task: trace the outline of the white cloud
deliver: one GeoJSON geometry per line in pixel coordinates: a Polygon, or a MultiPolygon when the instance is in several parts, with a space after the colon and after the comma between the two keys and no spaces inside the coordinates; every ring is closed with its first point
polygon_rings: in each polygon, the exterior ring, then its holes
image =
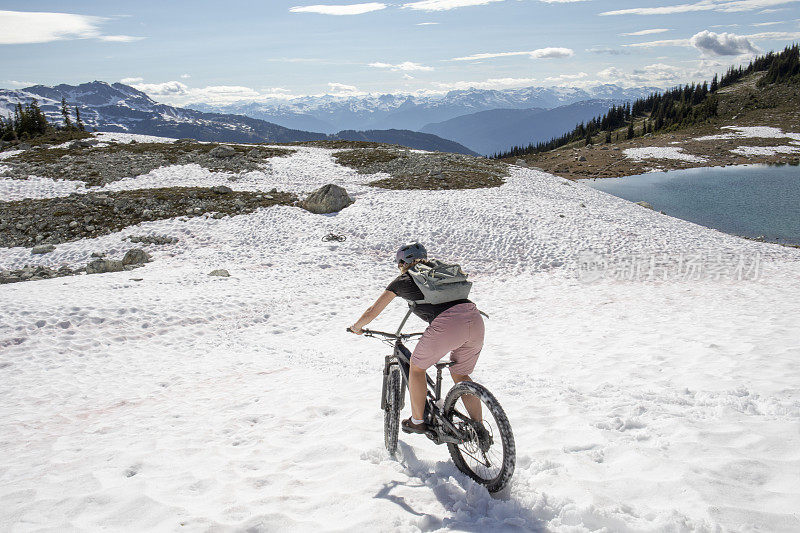
{"type": "Polygon", "coordinates": [[[339,93],[354,93],[358,92],[357,87],[350,85],[343,84],[334,82],[330,82],[326,85],[333,91],[339,93]]]}
{"type": "Polygon", "coordinates": [[[800,32],[763,32],[754,34],[746,35],[749,39],[758,40],[792,40],[800,38],[800,32]]]}
{"type": "Polygon", "coordinates": [[[430,11],[444,11],[464,7],[484,5],[496,2],[505,1],[503,0],[423,0],[404,4],[401,7],[415,10],[430,11]]]}
{"type": "Polygon", "coordinates": [[[42,12],[24,12],[0,10],[0,44],[21,44],[42,43],[70,39],[82,39],[91,38],[114,42],[130,42],[142,38],[123,35],[103,35],[98,27],[108,18],[66,13],[42,12]]]}
{"type": "Polygon", "coordinates": [[[179,76],[181,77],[179,78],[183,79],[187,79],[191,78],[191,75],[189,74],[183,74],[179,76]]]}
{"type": "Polygon", "coordinates": [[[438,25],[441,23],[437,22],[422,22],[415,25],[422,26],[434,25],[438,25]]]}
{"type": "Polygon", "coordinates": [[[103,41],[110,42],[125,42],[123,43],[139,41],[143,39],[143,37],[139,37],[124,35],[101,35],[97,37],[97,38],[103,41]]]}
{"type": "Polygon", "coordinates": [[[433,67],[426,66],[416,63],[407,61],[397,64],[393,64],[378,62],[370,63],[368,66],[378,68],[389,69],[393,71],[434,71],[433,67]]]}
{"type": "Polygon", "coordinates": [[[769,22],[755,23],[751,24],[751,26],[760,27],[776,25],[782,24],[785,22],[780,21],[777,21],[773,22],[769,22]]]}
{"type": "Polygon", "coordinates": [[[300,6],[291,7],[289,11],[295,13],[310,13],[341,16],[348,15],[357,15],[384,9],[388,6],[383,3],[378,3],[372,2],[370,3],[344,5],[322,5],[300,6]]]}
{"type": "Polygon", "coordinates": [[[500,57],[523,56],[528,56],[532,59],[557,58],[569,57],[574,55],[574,51],[568,48],[563,48],[550,47],[529,51],[511,52],[489,53],[483,53],[450,59],[453,61],[470,61],[488,59],[500,57]]]}
{"type": "Polygon", "coordinates": [[[613,15],[660,15],[704,11],[733,12],[741,12],[754,10],[776,5],[781,5],[789,3],[794,3],[800,0],[701,0],[700,2],[680,4],[670,6],[652,7],[633,8],[618,10],[607,11],[599,14],[604,16],[613,15]]]}
{"type": "Polygon", "coordinates": [[[482,82],[470,81],[446,82],[434,82],[433,84],[436,88],[446,90],[486,89],[503,89],[508,88],[529,86],[535,82],[536,78],[496,78],[494,79],[488,79],[482,82]]]}
{"type": "Polygon", "coordinates": [[[558,76],[552,77],[546,77],[544,80],[546,83],[559,84],[566,82],[570,82],[586,78],[590,75],[584,72],[580,72],[575,74],[562,74],[558,76]]]}
{"type": "Polygon", "coordinates": [[[577,2],[588,1],[589,0],[540,0],[541,2],[548,3],[573,3],[577,2]]]}
{"type": "Polygon", "coordinates": [[[32,86],[35,84],[32,82],[12,80],[5,80],[1,82],[4,86],[7,86],[16,88],[20,88],[32,86]]]}
{"type": "Polygon", "coordinates": [[[415,79],[414,76],[412,76],[406,73],[407,74],[403,74],[403,79],[407,80],[411,80],[415,79]]]}
{"type": "Polygon", "coordinates": [[[669,31],[669,29],[660,28],[658,29],[650,29],[642,30],[634,32],[624,33],[618,34],[621,36],[639,36],[653,34],[663,33],[669,31]]]}
{"type": "Polygon", "coordinates": [[[127,77],[121,79],[120,82],[121,83],[129,85],[142,82],[144,78],[140,77],[127,77]]]}
{"type": "Polygon", "coordinates": [[[175,80],[162,83],[139,83],[131,85],[137,89],[144,92],[159,102],[180,106],[198,102],[223,105],[243,101],[260,101],[278,98],[286,99],[294,96],[281,91],[260,92],[249,87],[239,86],[209,86],[201,88],[191,88],[181,82],[175,80]]]}
{"type": "Polygon", "coordinates": [[[645,42],[621,45],[627,47],[643,47],[648,48],[652,47],[673,46],[690,46],[690,39],[668,39],[670,40],[665,40],[649,41],[645,42]]]}
{"type": "Polygon", "coordinates": [[[628,51],[621,49],[615,49],[608,47],[596,47],[590,48],[585,50],[586,52],[598,54],[621,55],[630,53],[628,51]]]}
{"type": "Polygon", "coordinates": [[[704,30],[694,35],[690,40],[690,44],[702,52],[708,55],[723,56],[729,56],[740,55],[750,53],[757,53],[758,49],[744,36],[740,36],[730,33],[724,33],[718,34],[704,30]]]}

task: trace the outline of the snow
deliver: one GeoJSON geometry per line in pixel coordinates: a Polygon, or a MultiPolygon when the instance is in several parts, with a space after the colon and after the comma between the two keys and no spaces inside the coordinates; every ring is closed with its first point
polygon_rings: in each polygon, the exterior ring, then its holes
{"type": "MultiPolygon", "coordinates": [[[[362,185],[374,179],[335,165],[328,149],[304,148],[289,157],[272,159],[269,171],[251,175],[247,186],[306,192],[331,181],[347,187],[357,202],[337,215],[314,215],[294,207],[279,206],[218,220],[202,217],[151,222],[107,236],[59,245],[53,253],[33,257],[26,248],[0,249],[0,266],[82,264],[93,250],[119,256],[130,246],[126,235],[152,233],[179,237],[175,245],[148,247],[155,261],[133,272],[73,277],[0,286],[0,525],[13,530],[336,530],[402,531],[435,530],[635,531],[798,530],[800,410],[796,301],[800,298],[799,250],[745,240],[647,210],[582,185],[530,169],[514,168],[504,187],[456,191],[390,191],[362,185]],[[473,298],[487,314],[487,343],[473,377],[495,393],[511,420],[517,444],[517,467],[509,493],[498,500],[456,470],[445,451],[422,436],[402,436],[398,461],[384,452],[379,397],[385,345],[344,333],[396,273],[392,261],[397,244],[417,237],[437,256],[461,262],[474,281],[473,298]],[[587,249],[618,258],[632,254],[698,252],[763,256],[763,271],[758,279],[645,282],[579,281],[575,261],[587,249]],[[330,230],[349,236],[343,244],[320,241],[330,230]],[[231,278],[208,277],[213,268],[228,268],[231,278]]],[[[214,174],[187,166],[141,177],[146,184],[215,180],[214,174]]],[[[387,330],[399,322],[405,306],[395,301],[372,326],[387,330]]]]}
{"type": "Polygon", "coordinates": [[[684,148],[674,147],[664,147],[651,146],[651,147],[630,148],[622,151],[627,158],[636,160],[651,159],[672,159],[690,162],[705,162],[707,159],[682,152],[684,148]]]}
{"type": "Polygon", "coordinates": [[[121,132],[97,132],[93,135],[98,139],[104,142],[111,142],[128,143],[133,140],[143,143],[169,143],[174,142],[177,138],[160,137],[148,135],[123,133],[121,132]]]}
{"type": "Polygon", "coordinates": [[[720,140],[744,138],[790,138],[796,140],[800,140],[800,133],[784,132],[779,128],[764,126],[747,127],[737,126],[724,126],[720,129],[729,130],[733,130],[727,133],[698,137],[693,140],[700,141],[720,140]]]}
{"type": "MultiPolygon", "coordinates": [[[[54,180],[50,178],[31,176],[27,179],[17,179],[4,177],[0,177],[0,198],[3,201],[13,201],[25,199],[36,199],[62,197],[68,196],[73,193],[86,192],[85,184],[81,181],[69,180],[54,180]]],[[[5,170],[0,167],[0,176],[5,170]]]]}
{"type": "Polygon", "coordinates": [[[771,156],[779,153],[790,154],[800,151],[800,147],[790,146],[771,146],[767,147],[755,146],[740,146],[729,151],[733,153],[744,156],[753,156],[762,155],[771,156]]]}

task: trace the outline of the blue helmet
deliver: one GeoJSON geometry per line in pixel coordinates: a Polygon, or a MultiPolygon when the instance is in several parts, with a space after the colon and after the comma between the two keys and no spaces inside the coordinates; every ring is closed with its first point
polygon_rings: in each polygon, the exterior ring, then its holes
{"type": "Polygon", "coordinates": [[[404,245],[396,252],[396,263],[401,264],[409,264],[418,259],[427,259],[427,252],[423,245],[417,242],[404,245]]]}

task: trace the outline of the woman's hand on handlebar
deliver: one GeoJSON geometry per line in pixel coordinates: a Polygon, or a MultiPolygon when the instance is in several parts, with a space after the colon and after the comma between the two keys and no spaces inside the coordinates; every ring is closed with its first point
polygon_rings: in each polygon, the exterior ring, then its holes
{"type": "Polygon", "coordinates": [[[362,328],[356,328],[355,325],[354,325],[347,328],[347,331],[358,335],[362,335],[364,332],[362,328]]]}

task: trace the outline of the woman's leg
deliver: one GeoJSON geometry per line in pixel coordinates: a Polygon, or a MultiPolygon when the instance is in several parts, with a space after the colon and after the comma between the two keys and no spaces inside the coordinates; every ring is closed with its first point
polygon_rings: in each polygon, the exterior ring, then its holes
{"type": "Polygon", "coordinates": [[[412,417],[417,420],[423,420],[426,396],[427,389],[426,380],[426,370],[416,366],[412,363],[410,366],[409,391],[411,401],[412,417]]]}
{"type": "MultiPolygon", "coordinates": [[[[462,400],[471,418],[477,421],[482,421],[482,409],[480,400],[476,397],[471,395],[462,395],[462,400]]],[[[472,381],[469,375],[456,374],[451,372],[451,376],[456,384],[465,381],[472,381]]]]}

